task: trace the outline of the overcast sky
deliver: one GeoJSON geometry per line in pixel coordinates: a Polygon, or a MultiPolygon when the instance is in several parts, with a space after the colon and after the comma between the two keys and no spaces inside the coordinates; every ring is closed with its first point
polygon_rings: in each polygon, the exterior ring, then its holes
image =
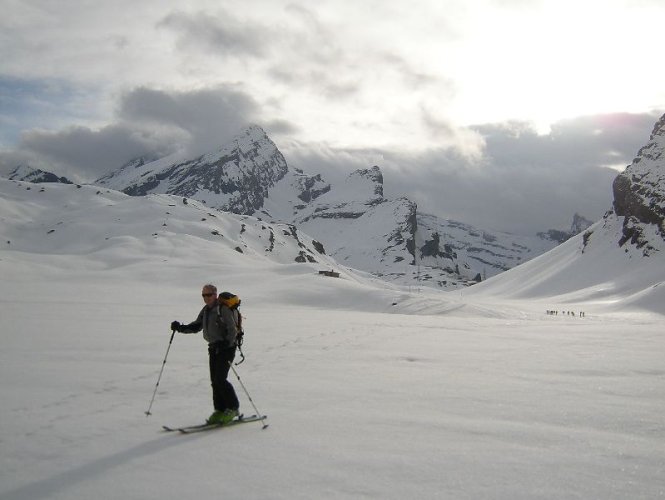
{"type": "Polygon", "coordinates": [[[612,205],[611,182],[618,170],[629,164],[665,109],[665,66],[659,62],[665,3],[660,0],[479,0],[320,0],[316,2],[269,0],[191,0],[182,3],[163,0],[117,0],[113,2],[0,0],[0,169],[5,172],[22,162],[88,182],[142,154],[162,155],[181,148],[195,155],[218,147],[250,122],[264,127],[291,165],[332,178],[356,168],[383,167],[387,195],[409,195],[423,210],[484,227],[524,233],[568,226],[575,211],[596,220],[612,205]]]}

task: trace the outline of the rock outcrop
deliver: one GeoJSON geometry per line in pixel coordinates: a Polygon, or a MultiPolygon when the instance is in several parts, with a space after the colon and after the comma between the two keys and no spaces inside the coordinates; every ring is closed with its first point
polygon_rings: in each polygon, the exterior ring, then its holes
{"type": "Polygon", "coordinates": [[[21,165],[16,168],[9,174],[8,179],[13,180],[35,183],[56,183],[73,184],[70,180],[63,176],[58,176],[53,173],[30,167],[25,165],[21,165]]]}
{"type": "Polygon", "coordinates": [[[616,215],[623,218],[623,236],[618,243],[622,246],[628,242],[640,248],[644,248],[647,254],[653,249],[647,236],[646,226],[655,226],[657,232],[665,241],[665,114],[656,124],[647,144],[639,150],[638,155],[624,171],[616,177],[613,183],[613,191],[614,197],[613,210],[616,215]]]}

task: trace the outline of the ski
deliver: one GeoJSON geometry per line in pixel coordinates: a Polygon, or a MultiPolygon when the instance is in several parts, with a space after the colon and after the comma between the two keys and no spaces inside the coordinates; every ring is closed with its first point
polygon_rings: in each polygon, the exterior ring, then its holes
{"type": "MultiPolygon", "coordinates": [[[[218,428],[229,427],[238,424],[264,420],[268,417],[265,415],[260,416],[256,415],[246,416],[241,415],[228,423],[224,424],[217,423],[211,424],[206,423],[202,424],[188,426],[178,427],[163,426],[163,430],[167,432],[173,432],[177,431],[183,434],[187,434],[206,431],[218,428]]],[[[269,425],[264,424],[263,428],[265,428],[269,425]]]]}

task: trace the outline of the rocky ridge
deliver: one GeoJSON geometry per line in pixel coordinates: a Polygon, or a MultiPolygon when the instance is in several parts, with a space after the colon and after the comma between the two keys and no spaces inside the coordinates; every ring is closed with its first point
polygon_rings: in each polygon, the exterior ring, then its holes
{"type": "Polygon", "coordinates": [[[274,144],[260,127],[251,126],[227,145],[216,151],[190,160],[171,157],[147,163],[141,159],[130,162],[119,170],[97,180],[96,184],[122,191],[129,195],[140,196],[155,193],[171,194],[196,199],[205,203],[212,208],[239,214],[250,215],[262,208],[268,189],[285,176],[288,169],[285,159],[274,144]]]}
{"type": "Polygon", "coordinates": [[[72,181],[62,176],[58,176],[52,173],[30,167],[26,165],[20,165],[10,172],[8,178],[11,180],[17,180],[34,183],[57,183],[72,184],[72,181]]]}

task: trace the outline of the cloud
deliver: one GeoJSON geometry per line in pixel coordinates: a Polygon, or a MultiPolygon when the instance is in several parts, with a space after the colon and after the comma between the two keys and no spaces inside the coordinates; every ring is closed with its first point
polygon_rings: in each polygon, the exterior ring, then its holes
{"type": "MultiPolygon", "coordinates": [[[[226,143],[244,127],[253,122],[261,123],[258,105],[250,96],[230,86],[218,86],[189,92],[157,90],[144,87],[137,88],[122,95],[118,104],[115,118],[111,124],[96,129],[84,126],[73,126],[55,131],[35,129],[24,132],[17,147],[0,155],[1,167],[5,171],[22,162],[87,181],[91,181],[134,158],[143,155],[160,156],[182,149],[187,155],[194,156],[210,151],[226,143]]],[[[278,134],[293,132],[295,128],[286,120],[266,120],[266,129],[278,134]]]]}
{"type": "Polygon", "coordinates": [[[614,167],[628,165],[637,152],[649,139],[648,133],[661,114],[656,112],[640,114],[608,114],[582,117],[556,123],[549,134],[539,135],[531,124],[520,122],[510,122],[472,127],[468,133],[476,135],[482,142],[481,155],[469,155],[456,147],[440,147],[414,152],[384,149],[337,149],[311,145],[287,144],[285,148],[287,160],[311,173],[320,173],[337,180],[355,169],[377,164],[383,169],[386,196],[394,197],[403,195],[418,203],[420,210],[475,225],[480,228],[530,234],[553,228],[567,229],[575,212],[597,221],[612,205],[611,183],[617,173],[614,167]]]}
{"type": "Polygon", "coordinates": [[[262,26],[254,22],[243,21],[226,11],[221,10],[215,13],[201,11],[193,13],[179,11],[173,12],[164,17],[157,25],[158,28],[166,28],[176,33],[178,37],[178,45],[183,49],[187,50],[201,48],[211,53],[223,56],[241,57],[246,56],[260,57],[265,55],[269,48],[268,41],[268,27],[262,26]]]}
{"type": "Polygon", "coordinates": [[[321,67],[328,67],[338,64],[348,58],[349,52],[345,47],[344,41],[330,24],[321,20],[321,16],[314,11],[297,4],[289,4],[284,11],[290,15],[289,22],[289,31],[280,34],[278,41],[282,43],[284,47],[288,49],[289,57],[296,55],[301,61],[308,61],[321,67]]]}
{"type": "MultiPolygon", "coordinates": [[[[575,211],[593,219],[599,219],[611,206],[611,183],[617,173],[613,168],[626,166],[649,138],[645,133],[659,117],[659,113],[630,114],[623,113],[581,117],[556,123],[549,134],[539,135],[528,123],[512,122],[473,127],[485,140],[483,161],[451,156],[451,150],[431,150],[410,159],[411,169],[398,169],[397,184],[408,186],[414,181],[413,196],[421,196],[423,209],[489,228],[502,228],[507,231],[534,232],[550,228],[566,228],[575,211]]],[[[399,157],[393,163],[410,164],[399,157]]]]}
{"type": "Polygon", "coordinates": [[[538,134],[528,122],[509,122],[501,124],[492,124],[473,127],[485,138],[487,150],[493,164],[503,169],[553,169],[562,174],[582,168],[593,167],[610,167],[622,169],[629,164],[639,148],[649,140],[644,131],[650,130],[660,116],[659,112],[636,114],[620,113],[584,116],[560,121],[552,125],[549,134],[538,134]]]}
{"type": "Polygon", "coordinates": [[[344,149],[333,147],[323,143],[304,143],[287,139],[277,145],[279,146],[291,168],[297,168],[311,174],[322,174],[326,181],[336,183],[343,181],[351,172],[360,169],[365,169],[371,166],[378,165],[385,169],[386,159],[382,150],[369,148],[354,148],[344,149]]]}
{"type": "Polygon", "coordinates": [[[118,168],[130,159],[147,154],[168,154],[170,147],[167,137],[124,125],[110,125],[99,129],[78,126],[65,128],[59,131],[33,130],[23,133],[18,148],[0,154],[0,164],[4,172],[20,164],[26,164],[64,175],[85,182],[91,181],[112,169],[118,168]]]}
{"type": "Polygon", "coordinates": [[[219,86],[193,91],[166,91],[140,87],[122,96],[117,116],[124,121],[149,125],[154,124],[180,129],[190,137],[186,147],[189,154],[200,154],[211,150],[222,145],[232,138],[241,128],[251,123],[260,121],[260,109],[258,103],[246,93],[231,86],[219,86]]]}
{"type": "Polygon", "coordinates": [[[458,127],[447,121],[435,117],[425,106],[421,106],[422,123],[427,133],[440,144],[441,148],[454,151],[470,161],[480,161],[486,146],[484,138],[481,133],[470,128],[458,127]]]}
{"type": "Polygon", "coordinates": [[[394,53],[382,53],[377,56],[377,61],[393,67],[395,72],[402,77],[405,86],[412,89],[419,89],[435,87],[440,91],[444,91],[451,95],[454,94],[455,85],[451,79],[446,79],[415,68],[404,58],[394,53]]]}
{"type": "Polygon", "coordinates": [[[386,185],[386,193],[403,193],[418,203],[422,211],[472,224],[482,228],[530,234],[552,228],[564,229],[569,225],[574,213],[578,212],[589,218],[598,219],[611,205],[611,182],[617,171],[595,167],[580,167],[563,172],[553,168],[507,168],[487,160],[480,166],[465,159],[452,156],[446,150],[431,150],[424,154],[408,158],[397,157],[391,158],[392,162],[410,165],[410,169],[400,169],[386,175],[386,179],[392,179],[391,185],[386,185]]]}

